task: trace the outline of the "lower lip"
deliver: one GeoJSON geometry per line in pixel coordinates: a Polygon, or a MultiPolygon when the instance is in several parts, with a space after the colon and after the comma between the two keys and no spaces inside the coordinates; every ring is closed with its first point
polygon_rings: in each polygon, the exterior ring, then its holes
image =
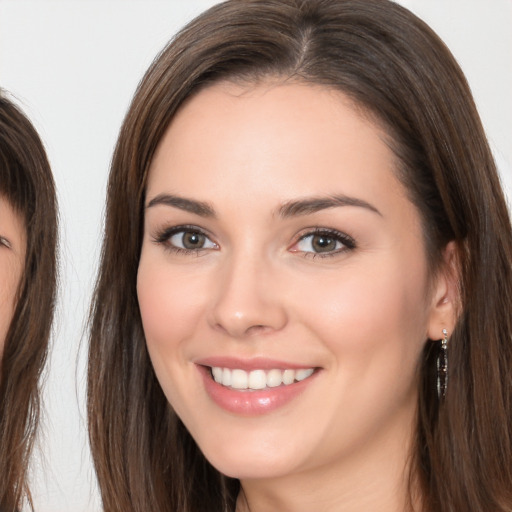
{"type": "Polygon", "coordinates": [[[263,415],[284,406],[297,397],[310,385],[315,378],[318,372],[316,371],[309,377],[301,381],[288,385],[284,385],[273,388],[268,388],[261,390],[235,390],[231,388],[223,386],[214,381],[210,372],[210,368],[197,365],[203,379],[206,391],[212,401],[225,410],[235,414],[249,416],[263,415]]]}

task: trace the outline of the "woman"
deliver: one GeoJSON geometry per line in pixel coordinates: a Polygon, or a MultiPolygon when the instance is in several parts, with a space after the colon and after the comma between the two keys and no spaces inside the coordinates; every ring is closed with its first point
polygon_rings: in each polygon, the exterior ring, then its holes
{"type": "Polygon", "coordinates": [[[380,0],[228,1],[209,10],[186,27],[156,59],[139,86],[120,133],[110,175],[103,254],[92,315],[88,400],[91,444],[105,510],[256,511],[264,510],[503,511],[512,508],[512,401],[510,377],[512,365],[512,231],[496,170],[466,80],[447,48],[428,27],[401,6],[380,0]]]}
{"type": "Polygon", "coordinates": [[[56,258],[57,220],[55,192],[52,174],[41,140],[26,116],[1,93],[0,98],[0,345],[1,362],[0,385],[0,511],[20,510],[25,500],[31,501],[27,479],[29,459],[39,419],[39,380],[46,358],[55,299],[56,283],[56,258]]]}

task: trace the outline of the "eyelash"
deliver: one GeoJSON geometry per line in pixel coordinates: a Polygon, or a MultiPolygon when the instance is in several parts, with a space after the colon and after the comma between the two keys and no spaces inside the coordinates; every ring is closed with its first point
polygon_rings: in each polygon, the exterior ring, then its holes
{"type": "Polygon", "coordinates": [[[319,228],[315,228],[308,231],[299,237],[292,247],[297,245],[302,241],[310,237],[323,236],[334,241],[343,244],[342,248],[331,251],[325,253],[309,251],[301,251],[297,250],[292,252],[300,252],[304,258],[327,258],[334,257],[352,250],[356,249],[356,243],[354,239],[345,233],[333,229],[319,228]]]}
{"type": "Polygon", "coordinates": [[[170,251],[175,254],[182,255],[188,255],[193,254],[198,256],[205,251],[206,251],[212,248],[205,248],[189,249],[182,247],[178,247],[170,243],[170,239],[175,235],[182,233],[188,233],[203,236],[218,247],[216,243],[211,241],[210,236],[201,229],[196,226],[190,225],[181,225],[162,229],[153,237],[153,241],[157,244],[163,245],[165,249],[170,251]]]}
{"type": "MultiPolygon", "coordinates": [[[[345,233],[332,229],[320,228],[314,228],[301,235],[292,247],[296,246],[309,237],[321,236],[342,244],[342,248],[331,251],[325,253],[309,251],[288,249],[292,252],[300,253],[305,258],[326,258],[333,257],[352,250],[356,248],[356,244],[354,239],[345,233]]],[[[203,236],[218,249],[217,244],[211,240],[209,235],[196,226],[190,225],[182,225],[162,229],[153,237],[153,241],[157,244],[163,245],[165,249],[179,255],[188,255],[193,254],[198,256],[205,251],[211,250],[214,247],[202,247],[195,249],[190,249],[176,246],[170,243],[170,239],[179,233],[203,236]]]]}

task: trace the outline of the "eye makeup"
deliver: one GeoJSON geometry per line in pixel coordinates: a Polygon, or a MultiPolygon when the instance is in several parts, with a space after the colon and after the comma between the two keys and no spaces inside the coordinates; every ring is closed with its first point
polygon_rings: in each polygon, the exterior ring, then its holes
{"type": "Polygon", "coordinates": [[[197,255],[204,251],[213,250],[218,250],[219,246],[211,240],[209,236],[205,231],[198,227],[193,225],[177,225],[179,226],[167,227],[159,230],[153,238],[154,243],[165,246],[165,249],[177,254],[188,255],[197,255]]]}
{"type": "MultiPolygon", "coordinates": [[[[304,257],[314,258],[318,257],[323,258],[336,256],[350,251],[356,248],[356,243],[354,239],[345,233],[331,228],[317,227],[303,230],[296,241],[288,248],[289,252],[300,254],[304,257]]],[[[176,254],[185,255],[198,255],[206,251],[219,250],[220,247],[205,230],[195,225],[179,225],[162,228],[152,237],[153,242],[176,254]]]]}
{"type": "Polygon", "coordinates": [[[299,240],[289,249],[291,252],[302,253],[304,257],[321,258],[336,256],[356,248],[356,244],[354,239],[348,235],[344,233],[334,229],[320,227],[316,227],[300,236],[299,240]]]}

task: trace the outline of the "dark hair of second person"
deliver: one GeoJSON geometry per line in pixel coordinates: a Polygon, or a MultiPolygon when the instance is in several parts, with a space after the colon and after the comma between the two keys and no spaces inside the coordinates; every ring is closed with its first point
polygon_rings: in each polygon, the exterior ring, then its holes
{"type": "MultiPolygon", "coordinates": [[[[1,298],[11,306],[1,311],[9,317],[1,319],[5,329],[0,342],[0,417],[0,510],[5,511],[21,510],[24,503],[32,504],[28,480],[29,461],[37,430],[40,413],[40,379],[47,355],[56,294],[57,265],[56,258],[57,236],[57,210],[55,190],[52,174],[42,142],[29,120],[4,92],[0,90],[0,199],[2,210],[15,220],[20,232],[10,231],[18,246],[4,232],[0,231],[2,245],[0,249],[7,258],[21,256],[18,275],[11,296],[1,298]]],[[[3,230],[6,219],[1,218],[0,226],[3,230]]]]}

